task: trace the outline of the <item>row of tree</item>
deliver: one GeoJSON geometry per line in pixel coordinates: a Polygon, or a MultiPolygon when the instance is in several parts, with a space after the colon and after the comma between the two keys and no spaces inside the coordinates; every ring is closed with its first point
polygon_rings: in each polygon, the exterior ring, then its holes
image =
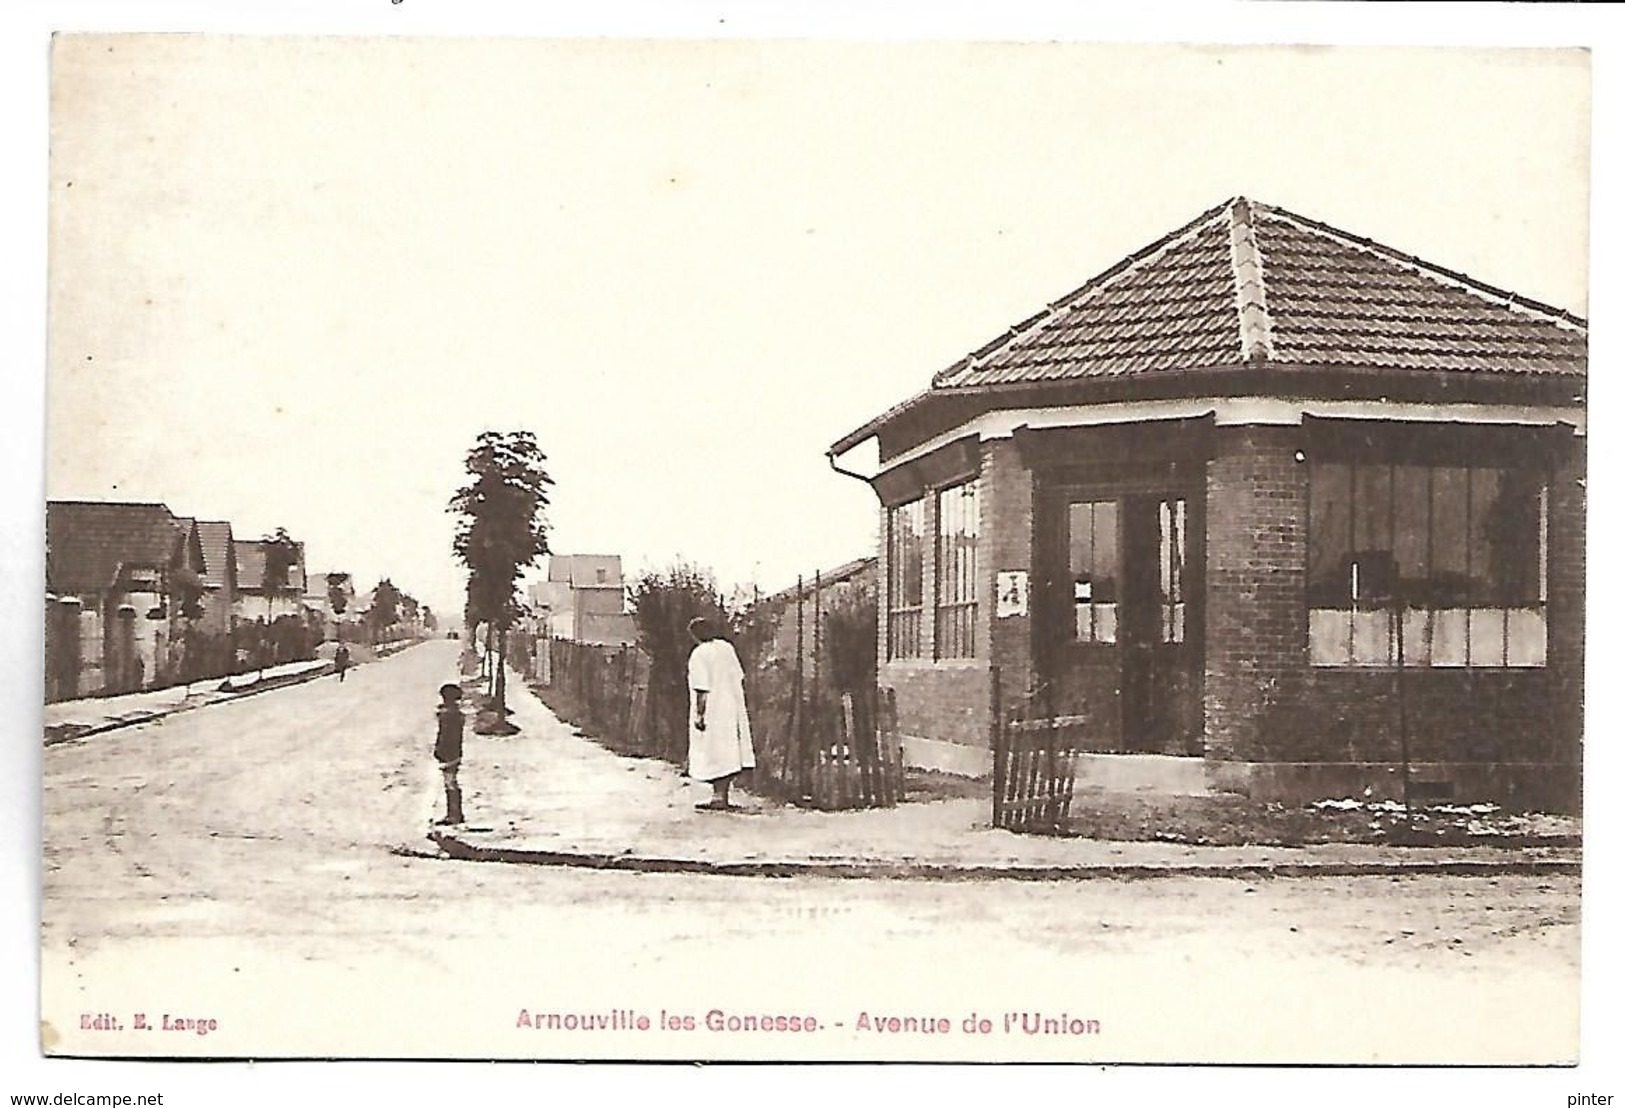
{"type": "Polygon", "coordinates": [[[508,633],[523,613],[517,594],[520,577],[548,552],[546,510],[553,481],[546,469],[546,459],[531,431],[483,432],[464,459],[468,482],[455,492],[447,508],[459,518],[453,541],[453,553],[468,571],[464,624],[471,631],[483,625],[487,635],[487,656],[496,656],[492,676],[493,719],[482,730],[512,733],[512,725],[507,723],[506,672],[508,633]]]}

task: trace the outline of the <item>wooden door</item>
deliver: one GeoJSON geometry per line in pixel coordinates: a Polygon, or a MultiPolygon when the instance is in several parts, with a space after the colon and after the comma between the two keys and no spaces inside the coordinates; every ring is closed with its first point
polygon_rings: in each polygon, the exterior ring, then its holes
{"type": "Polygon", "coordinates": [[[1190,499],[1180,491],[1062,488],[1043,498],[1035,532],[1039,581],[1035,591],[1034,654],[1040,685],[1040,711],[1083,719],[1090,749],[1109,752],[1189,754],[1201,753],[1201,655],[1196,585],[1200,580],[1200,527],[1190,499]]]}

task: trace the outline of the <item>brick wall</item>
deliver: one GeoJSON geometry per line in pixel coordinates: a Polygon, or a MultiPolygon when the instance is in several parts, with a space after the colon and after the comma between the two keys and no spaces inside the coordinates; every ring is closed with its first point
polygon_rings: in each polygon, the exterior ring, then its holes
{"type": "Polygon", "coordinates": [[[1572,437],[1561,449],[1554,468],[1548,504],[1548,650],[1546,674],[1550,683],[1551,727],[1567,761],[1579,763],[1583,728],[1584,675],[1586,475],[1585,440],[1572,437]]]}
{"type": "Polygon", "coordinates": [[[984,661],[959,661],[936,663],[911,661],[881,664],[879,676],[880,687],[895,689],[899,732],[905,737],[931,739],[981,748],[989,747],[991,691],[991,669],[984,661]]]}
{"type": "Polygon", "coordinates": [[[989,440],[983,444],[981,503],[982,568],[984,597],[982,620],[987,632],[982,641],[990,644],[989,659],[999,666],[1000,693],[1003,704],[1012,704],[1028,694],[1032,681],[1032,587],[1035,583],[1033,560],[1034,481],[1031,472],[1023,465],[1013,440],[989,440]],[[994,590],[998,572],[1019,571],[1029,573],[1029,615],[997,618],[994,590]]]}
{"type": "Polygon", "coordinates": [[[1207,557],[1204,703],[1208,757],[1260,761],[1288,755],[1262,730],[1279,705],[1299,698],[1308,666],[1307,615],[1305,588],[1308,490],[1307,467],[1297,460],[1301,433],[1298,427],[1228,427],[1215,430],[1215,452],[1207,471],[1206,552],[1207,557]]]}

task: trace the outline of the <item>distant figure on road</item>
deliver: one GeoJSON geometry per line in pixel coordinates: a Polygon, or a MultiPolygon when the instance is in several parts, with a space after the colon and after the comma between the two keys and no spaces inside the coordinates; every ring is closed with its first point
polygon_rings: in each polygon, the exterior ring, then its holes
{"type": "Polygon", "coordinates": [[[448,683],[440,687],[441,702],[437,708],[437,736],[434,751],[443,778],[446,801],[446,816],[436,821],[437,825],[453,825],[463,823],[462,796],[457,776],[463,750],[463,726],[464,718],[459,705],[463,690],[456,684],[448,683]]]}
{"type": "Polygon", "coordinates": [[[346,644],[340,643],[337,648],[334,658],[335,669],[340,683],[344,681],[346,672],[350,664],[350,652],[346,644]]]}
{"type": "Polygon", "coordinates": [[[693,695],[688,757],[689,777],[712,783],[712,800],[696,806],[702,810],[728,810],[730,784],[741,771],[754,767],[754,752],[744,695],[742,666],[733,647],[709,619],[697,618],[689,623],[689,633],[696,643],[688,662],[689,687],[693,695]]]}

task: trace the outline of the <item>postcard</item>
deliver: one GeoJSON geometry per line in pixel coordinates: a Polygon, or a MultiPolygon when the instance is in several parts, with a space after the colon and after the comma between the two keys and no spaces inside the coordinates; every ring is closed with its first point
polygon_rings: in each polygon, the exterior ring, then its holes
{"type": "Polygon", "coordinates": [[[1566,1066],[1579,1060],[1591,57],[1584,49],[678,39],[60,33],[51,47],[40,1049],[72,1058],[957,1062],[1566,1066]]]}

